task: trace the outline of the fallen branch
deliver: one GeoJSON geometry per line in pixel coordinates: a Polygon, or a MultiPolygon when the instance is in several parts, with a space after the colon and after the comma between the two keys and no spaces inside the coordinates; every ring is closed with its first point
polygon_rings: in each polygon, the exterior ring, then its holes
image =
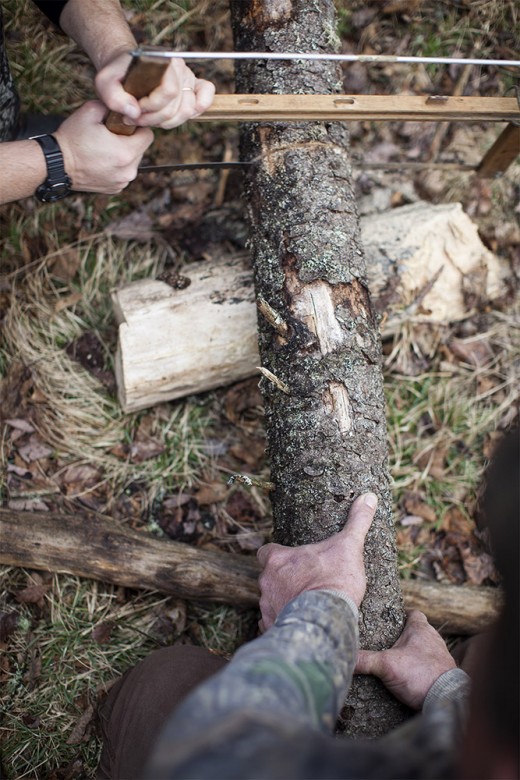
{"type": "MultiPolygon", "coordinates": [[[[47,513],[23,512],[0,509],[1,564],[71,574],[131,588],[155,590],[190,600],[211,601],[252,608],[258,604],[257,578],[260,566],[253,557],[209,551],[184,544],[155,538],[144,531],[140,533],[115,524],[107,518],[95,515],[84,517],[47,513]]],[[[421,609],[430,621],[446,633],[459,634],[473,634],[488,628],[497,617],[502,603],[501,591],[493,588],[445,585],[418,580],[401,582],[406,609],[421,609]]]]}

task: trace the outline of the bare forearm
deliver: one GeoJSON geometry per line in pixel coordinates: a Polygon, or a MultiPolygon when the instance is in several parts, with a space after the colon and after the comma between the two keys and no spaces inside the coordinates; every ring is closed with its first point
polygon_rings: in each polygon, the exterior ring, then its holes
{"type": "Polygon", "coordinates": [[[40,147],[36,141],[24,141],[8,142],[0,144],[0,204],[8,203],[26,197],[32,196],[39,185],[45,180],[47,173],[46,163],[40,147]]]}
{"type": "Polygon", "coordinates": [[[87,54],[98,71],[119,52],[126,50],[131,50],[136,47],[136,41],[124,17],[119,0],[69,0],[60,17],[60,24],[62,28],[87,54]]]}

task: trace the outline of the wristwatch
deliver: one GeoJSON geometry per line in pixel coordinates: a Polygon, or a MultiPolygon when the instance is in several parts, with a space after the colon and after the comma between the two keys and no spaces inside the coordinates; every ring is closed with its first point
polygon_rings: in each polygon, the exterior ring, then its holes
{"type": "Polygon", "coordinates": [[[54,136],[49,134],[34,136],[28,140],[35,140],[40,146],[44,155],[47,167],[47,178],[37,189],[35,194],[36,198],[42,202],[55,202],[65,197],[70,194],[72,186],[72,182],[65,170],[63,156],[58,142],[54,136]]]}

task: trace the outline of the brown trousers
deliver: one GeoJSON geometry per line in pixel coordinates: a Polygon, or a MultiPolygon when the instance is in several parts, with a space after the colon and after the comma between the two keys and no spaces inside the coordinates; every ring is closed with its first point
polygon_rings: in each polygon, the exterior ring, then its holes
{"type": "Polygon", "coordinates": [[[97,780],[135,780],[142,778],[144,769],[158,736],[170,715],[179,703],[200,683],[218,671],[226,664],[225,660],[200,647],[185,645],[177,645],[155,651],[129,671],[112,687],[99,712],[103,739],[103,747],[97,780]]]}

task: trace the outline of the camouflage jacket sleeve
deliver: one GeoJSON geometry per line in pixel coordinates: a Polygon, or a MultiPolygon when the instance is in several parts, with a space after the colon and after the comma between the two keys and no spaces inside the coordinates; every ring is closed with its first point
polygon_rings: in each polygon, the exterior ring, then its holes
{"type": "Polygon", "coordinates": [[[266,747],[275,734],[277,740],[288,738],[300,729],[331,733],[352,678],[358,647],[357,610],[353,603],[332,592],[310,590],[300,595],[286,606],[271,629],[239,650],[227,667],[197,689],[176,711],[159,741],[150,770],[150,777],[189,777],[190,758],[214,751],[215,746],[226,745],[227,755],[245,741],[242,749],[261,750],[261,745],[251,746],[252,742],[266,740],[266,747]],[[248,722],[253,726],[248,729],[243,726],[248,722]]]}

